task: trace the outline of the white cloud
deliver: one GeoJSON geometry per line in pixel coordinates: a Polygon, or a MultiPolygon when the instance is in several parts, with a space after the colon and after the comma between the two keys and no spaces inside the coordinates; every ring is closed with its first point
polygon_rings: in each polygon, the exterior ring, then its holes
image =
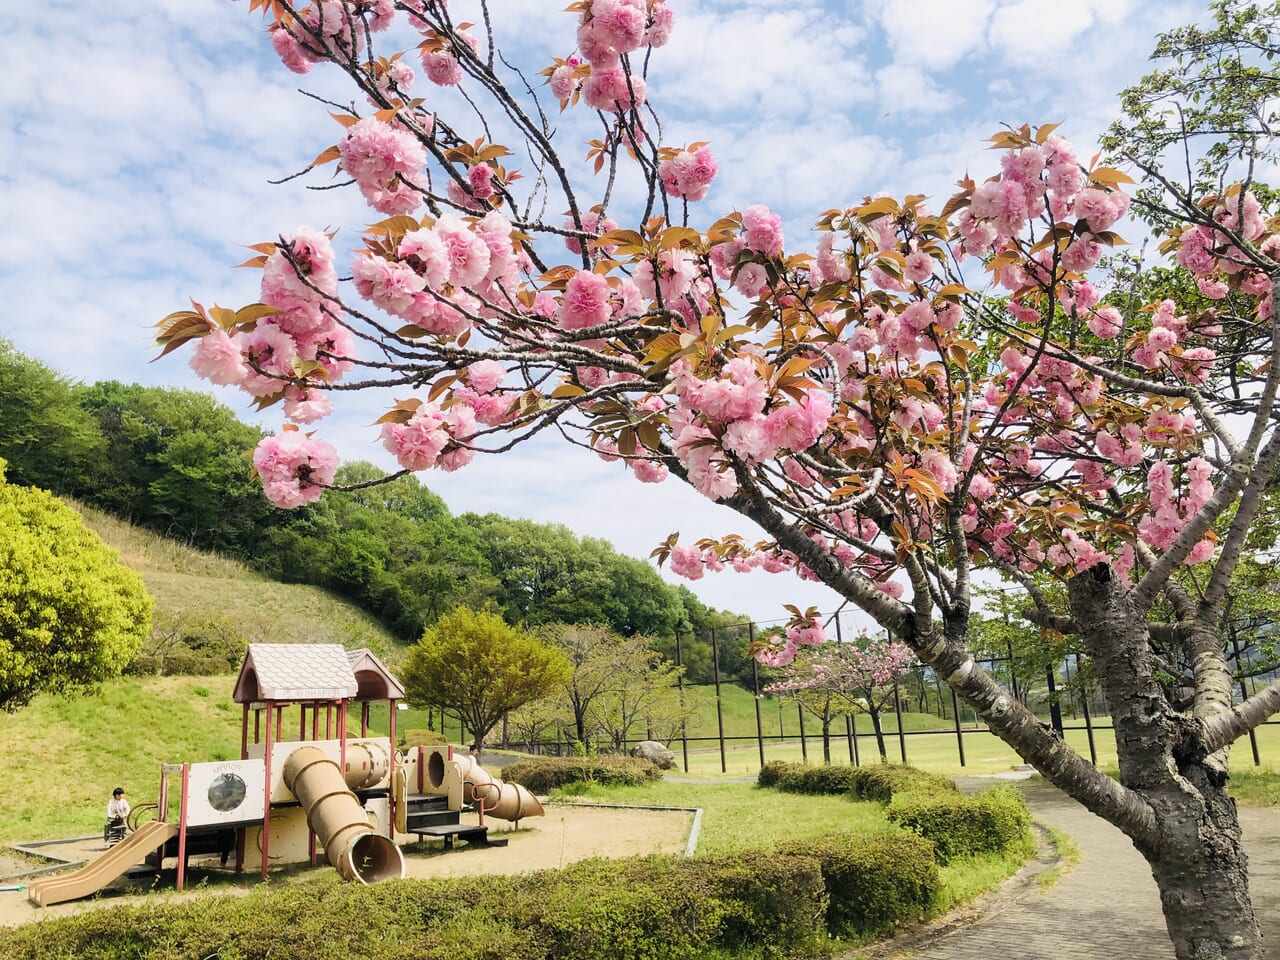
{"type": "Polygon", "coordinates": [[[994,0],[880,0],[873,5],[897,61],[927,70],[937,70],[952,66],[984,47],[987,24],[995,7],[994,0]]]}
{"type": "MultiPolygon", "coordinates": [[[[298,86],[342,102],[352,99],[334,69],[294,77],[279,66],[264,39],[262,18],[224,0],[117,0],[107,6],[56,0],[18,6],[6,20],[0,138],[0,335],[72,377],[198,387],[181,354],[152,365],[151,323],[195,298],[234,306],[256,299],[256,274],[227,268],[247,256],[241,247],[306,224],[340,227],[349,243],[370,216],[350,191],[309,193],[299,181],[276,188],[266,181],[295,172],[338,136],[323,107],[296,94],[298,86]]],[[[866,7],[808,0],[678,0],[672,43],[652,57],[652,99],[664,117],[666,144],[710,139],[722,169],[709,197],[692,212],[699,223],[751,203],[766,203],[783,214],[794,247],[820,211],[881,191],[928,193],[939,207],[966,168],[981,176],[994,162],[981,141],[1001,122],[1067,120],[1065,132],[1083,143],[1109,120],[1116,91],[1139,77],[1155,31],[1203,12],[1196,5],[1073,0],[880,0],[866,7]]],[[[456,511],[498,512],[565,524],[642,557],[672,529],[692,538],[734,531],[756,536],[749,524],[673,482],[648,487],[584,452],[540,444],[477,462],[462,472],[422,477],[456,511]]],[[[691,585],[707,602],[765,619],[779,615],[784,600],[832,608],[832,594],[791,578],[724,574],[691,585]]],[[[545,0],[505,0],[491,6],[511,28],[519,61],[534,82],[538,67],[574,49],[573,18],[545,0]]],[[[370,425],[387,397],[363,397],[320,428],[347,457],[388,462],[370,425]]],[[[576,178],[585,171],[581,141],[598,123],[586,109],[556,117],[560,146],[576,178]]],[[[275,426],[279,413],[252,414],[241,394],[216,392],[247,420],[275,426]]],[[[616,210],[635,205],[635,188],[619,185],[616,210]]],[[[475,20],[473,1],[454,0],[458,17],[475,20]]],[[[448,96],[423,84],[419,92],[445,104],[448,96]]]]}

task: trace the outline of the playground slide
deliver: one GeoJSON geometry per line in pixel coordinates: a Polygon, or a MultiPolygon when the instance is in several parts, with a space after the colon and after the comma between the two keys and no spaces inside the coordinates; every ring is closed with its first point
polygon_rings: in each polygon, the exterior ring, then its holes
{"type": "MultiPolygon", "coordinates": [[[[545,815],[544,809],[536,797],[524,786],[496,778],[478,764],[472,756],[456,756],[452,761],[463,784],[465,797],[470,803],[478,800],[483,803],[485,816],[492,816],[501,819],[515,821],[528,817],[545,815]]],[[[433,789],[439,789],[446,783],[445,761],[437,753],[428,766],[427,781],[433,789]]]]}
{"type": "Polygon", "coordinates": [[[31,903],[41,907],[89,896],[100,890],[131,867],[140,863],[178,833],[178,824],[150,821],[103,854],[72,873],[34,882],[28,886],[28,897],[31,903]]]}
{"type": "Polygon", "coordinates": [[[392,840],[376,833],[360,801],[348,787],[343,771],[319,749],[307,746],[294,750],[287,759],[283,772],[285,786],[292,791],[307,814],[308,823],[324,847],[328,860],[344,879],[369,884],[390,879],[403,879],[405,871],[404,861],[399,849],[392,840]]]}

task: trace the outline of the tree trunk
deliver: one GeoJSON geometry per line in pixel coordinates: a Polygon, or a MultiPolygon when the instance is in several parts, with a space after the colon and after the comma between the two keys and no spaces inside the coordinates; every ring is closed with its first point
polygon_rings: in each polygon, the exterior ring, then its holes
{"type": "Polygon", "coordinates": [[[1171,708],[1155,675],[1144,618],[1106,565],[1098,565],[1076,576],[1068,585],[1072,610],[1089,654],[1094,660],[1114,722],[1121,783],[1143,799],[1155,815],[1155,830],[1129,835],[1149,864],[1160,893],[1167,928],[1178,960],[1263,960],[1260,932],[1248,892],[1247,859],[1240,844],[1240,830],[1234,801],[1226,795],[1226,754],[1196,755],[1195,721],[1171,708]]]}
{"type": "Polygon", "coordinates": [[[881,763],[887,763],[887,751],[880,719],[880,711],[878,707],[871,704],[869,699],[868,708],[872,722],[881,763]]]}
{"type": "Polygon", "coordinates": [[[1242,849],[1240,830],[1234,802],[1226,794],[1225,784],[1215,785],[1216,773],[1202,765],[1183,773],[1190,787],[1180,803],[1159,802],[1163,827],[1170,840],[1148,850],[1145,844],[1135,844],[1151,866],[1160,894],[1166,924],[1178,960],[1262,960],[1264,955],[1260,932],[1249,895],[1247,858],[1242,849]]]}
{"type": "Polygon", "coordinates": [[[823,750],[824,764],[831,764],[830,736],[830,715],[824,714],[822,718],[822,730],[823,750]]]}

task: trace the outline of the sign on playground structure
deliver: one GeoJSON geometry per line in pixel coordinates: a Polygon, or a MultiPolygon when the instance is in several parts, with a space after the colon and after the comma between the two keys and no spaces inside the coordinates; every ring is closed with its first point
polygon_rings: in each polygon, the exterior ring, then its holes
{"type": "Polygon", "coordinates": [[[228,826],[262,820],[264,807],[265,767],[261,758],[189,764],[186,824],[190,827],[221,825],[228,826]]]}

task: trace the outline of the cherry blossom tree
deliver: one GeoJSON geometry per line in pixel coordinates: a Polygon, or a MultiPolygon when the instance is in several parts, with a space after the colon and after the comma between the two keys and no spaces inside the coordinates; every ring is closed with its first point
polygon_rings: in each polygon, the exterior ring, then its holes
{"type": "MultiPolygon", "coordinates": [[[[268,498],[285,508],[315,501],[334,480],[336,450],[310,431],[349,390],[383,389],[389,396],[379,435],[403,471],[452,470],[551,430],[648,482],[681,482],[756,523],[766,537],[667,538],[654,555],[690,579],[725,568],[788,571],[825,584],[908,647],[1046,778],[1123,831],[1152,865],[1177,957],[1262,957],[1238,823],[1227,789],[1229,746],[1280,708],[1280,683],[1234,706],[1218,614],[1279,459],[1280,319],[1276,304],[1280,227],[1254,183],[1254,163],[1272,160],[1274,60],[1277,9],[1219,0],[1213,26],[1162,38],[1165,66],[1128,94],[1107,150],[1141,179],[1136,209],[1162,233],[1162,252],[1195,295],[1147,302],[1099,264],[1123,242],[1114,228],[1131,213],[1130,175],[1080,152],[1052,125],[1011,127],[991,137],[996,161],[937,208],[922,195],[873,197],[819,214],[812,248],[786,242],[780,217],[764,205],[704,216],[698,206],[719,171],[707,142],[669,143],[647,93],[650,55],[676,27],[664,0],[578,0],[567,9],[565,48],[536,84],[501,53],[502,6],[476,0],[477,24],[457,21],[444,0],[249,0],[269,17],[271,42],[289,70],[340,69],[362,98],[332,109],[340,134],[312,165],[335,168],[377,213],[344,271],[327,233],[304,227],[259,244],[248,265],[262,269],[260,301],[235,310],[195,304],[164,319],[157,335],[166,353],[194,340],[191,365],[213,383],[234,384],[290,421],[253,455],[268,498]],[[1093,662],[1116,727],[1121,781],[1098,772],[979,667],[967,645],[975,575],[986,569],[1022,585],[1030,618],[1045,632],[1078,635],[1093,662]],[[1196,691],[1189,707],[1170,702],[1156,675],[1187,669],[1196,691]],[[584,150],[559,132],[556,109],[599,130],[584,150]],[[1036,586],[1045,575],[1067,582],[1065,606],[1036,586]],[[1165,169],[1166,157],[1182,149],[1200,159],[1165,169]]],[[[773,663],[822,638],[817,618],[797,613],[773,663]]]]}
{"type": "Polygon", "coordinates": [[[795,696],[806,710],[818,717],[822,726],[824,761],[830,763],[830,724],[835,718],[864,710],[871,719],[881,762],[887,762],[887,752],[881,720],[882,712],[895,695],[896,683],[906,675],[915,658],[909,647],[886,637],[864,637],[857,643],[834,642],[806,648],[806,652],[785,665],[783,678],[764,687],[766,693],[795,696]]]}

